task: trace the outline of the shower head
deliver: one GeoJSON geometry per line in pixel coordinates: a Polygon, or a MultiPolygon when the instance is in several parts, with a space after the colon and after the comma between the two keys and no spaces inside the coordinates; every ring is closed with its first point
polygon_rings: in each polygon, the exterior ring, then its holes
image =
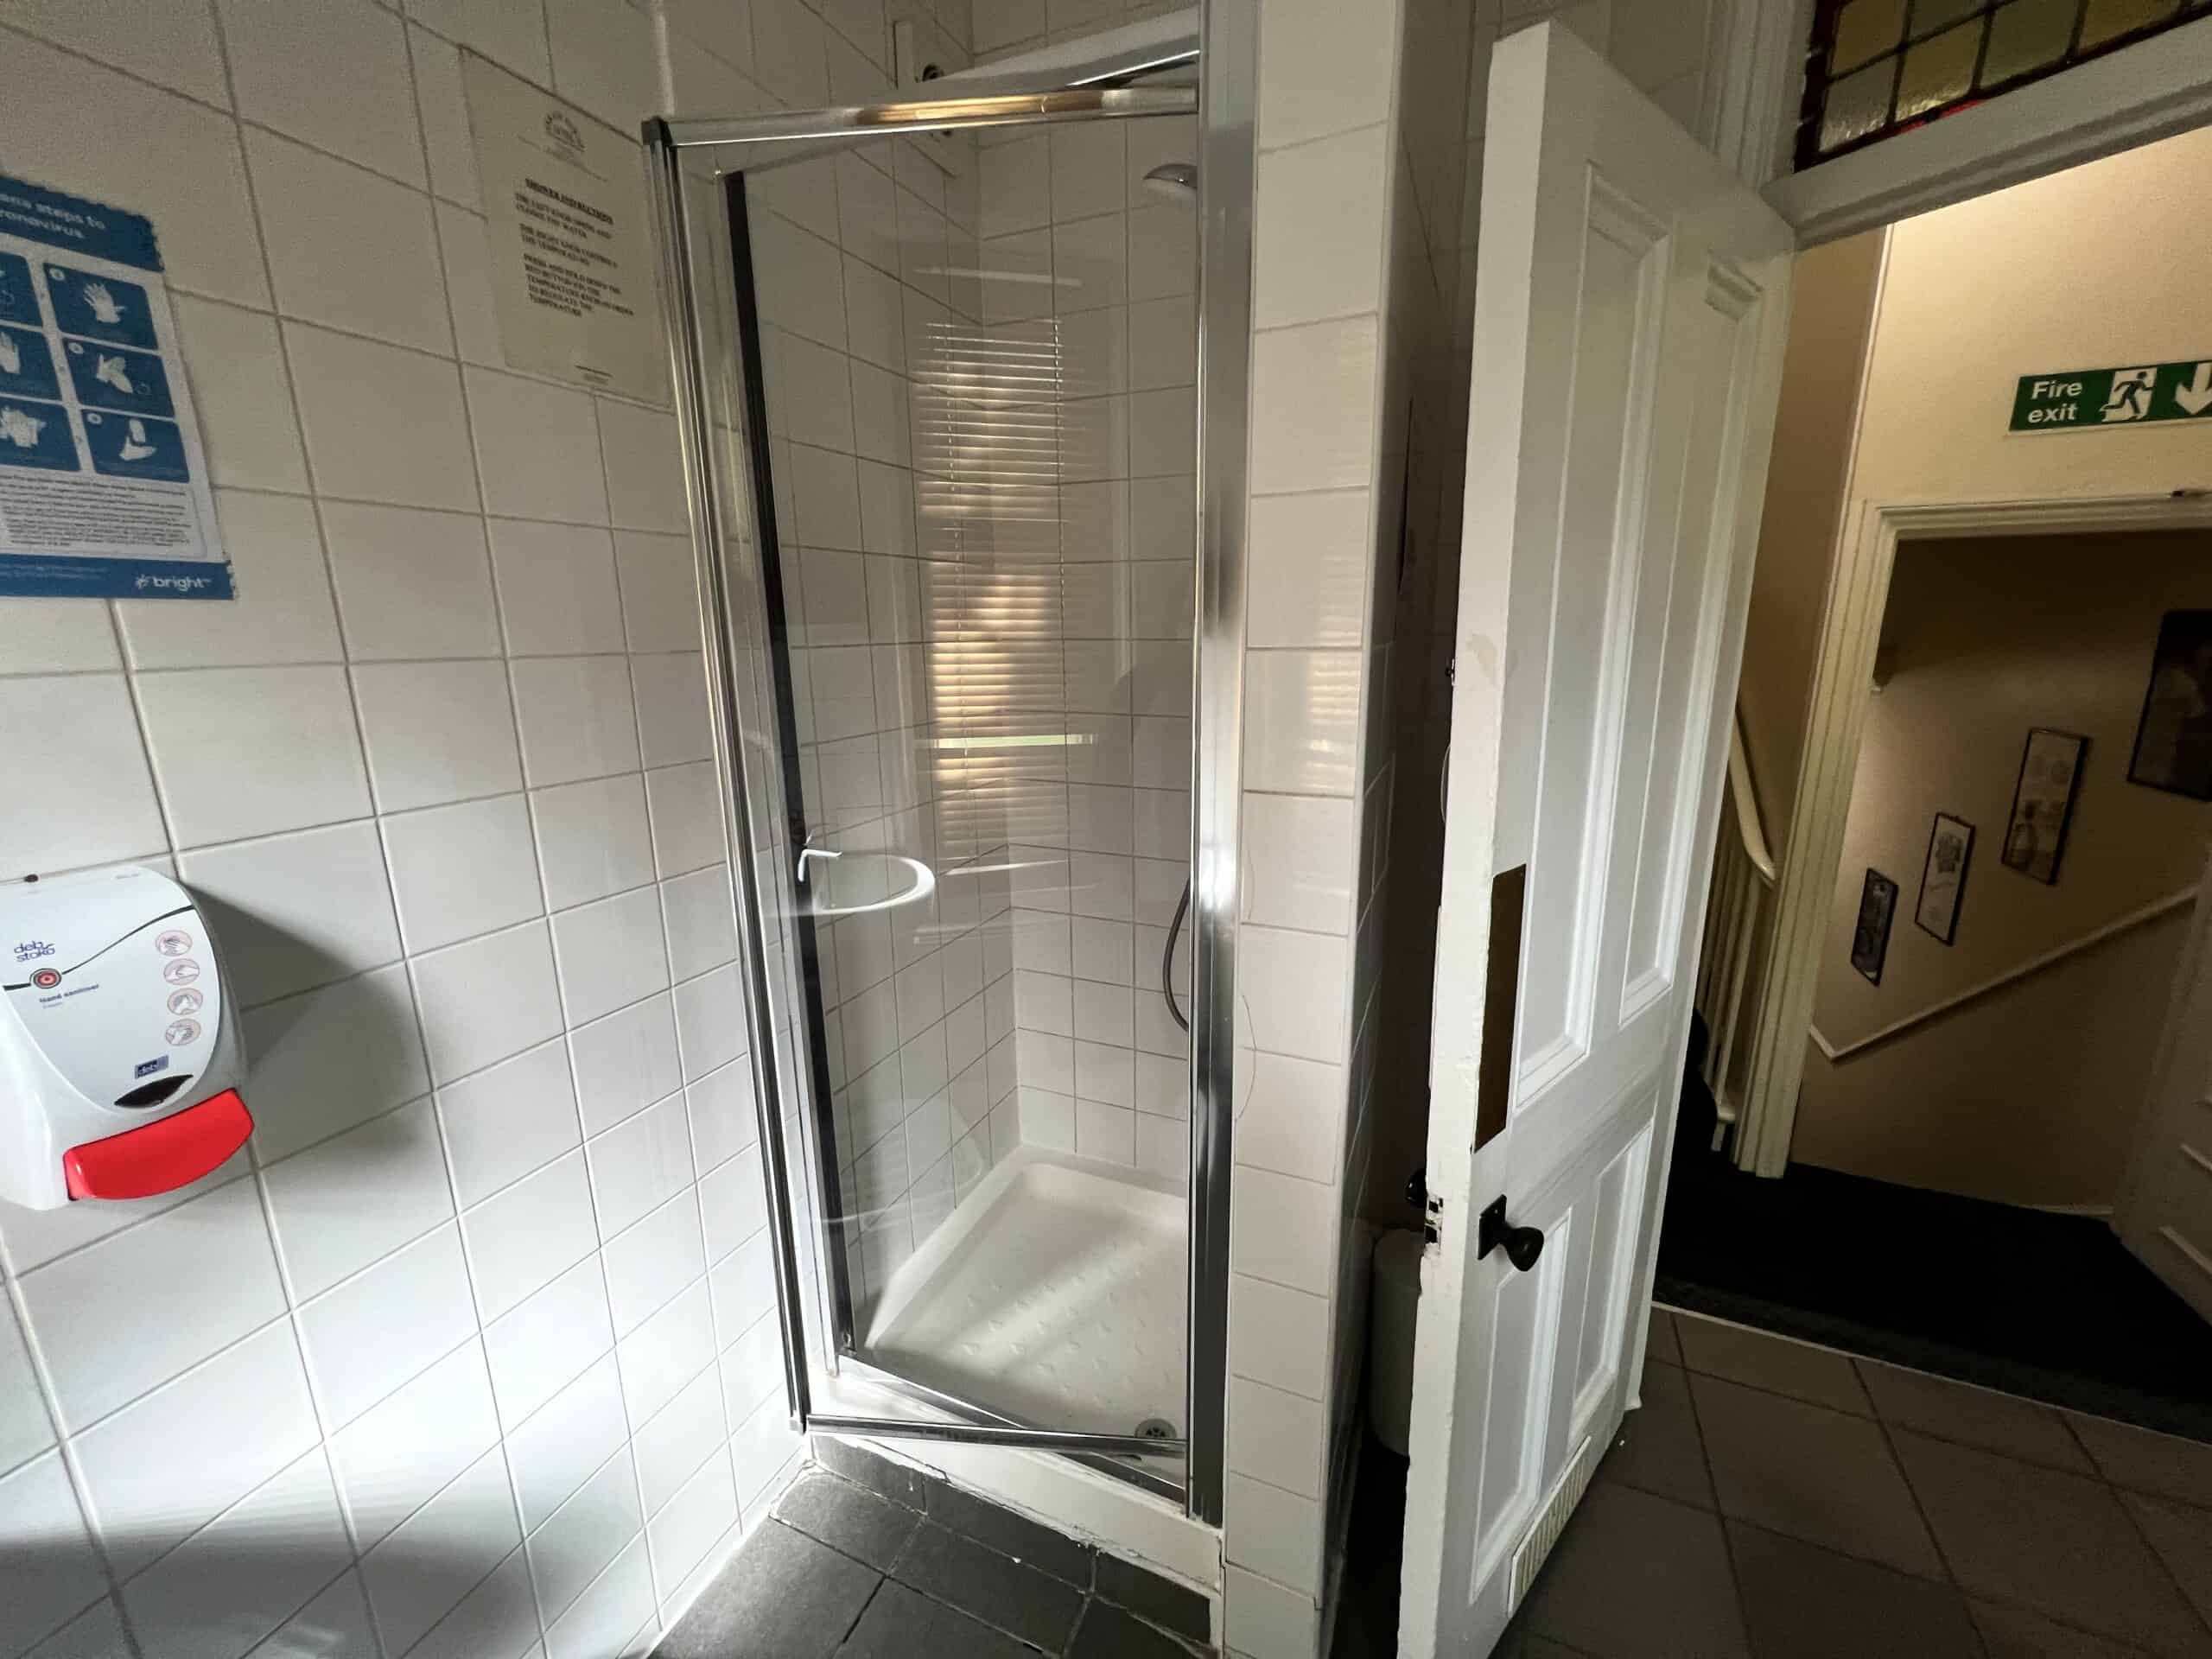
{"type": "Polygon", "coordinates": [[[1185,206],[1195,205],[1198,191],[1198,168],[1191,162],[1169,162],[1153,168],[1144,177],[1144,185],[1156,198],[1185,206]]]}

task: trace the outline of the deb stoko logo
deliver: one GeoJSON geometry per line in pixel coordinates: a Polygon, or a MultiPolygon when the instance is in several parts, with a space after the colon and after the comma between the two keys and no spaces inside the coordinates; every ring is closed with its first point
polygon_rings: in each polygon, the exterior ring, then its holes
{"type": "Polygon", "coordinates": [[[51,957],[56,954],[57,949],[52,943],[41,939],[16,942],[13,947],[15,960],[21,963],[51,957]]]}
{"type": "Polygon", "coordinates": [[[181,593],[194,593],[206,590],[213,585],[213,578],[204,575],[166,575],[142,573],[135,580],[135,588],[140,591],[156,591],[181,593]]]}

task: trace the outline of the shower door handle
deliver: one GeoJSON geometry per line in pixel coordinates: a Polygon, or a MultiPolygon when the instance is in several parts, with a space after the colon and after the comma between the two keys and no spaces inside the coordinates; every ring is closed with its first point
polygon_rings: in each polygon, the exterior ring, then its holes
{"type": "Polygon", "coordinates": [[[796,878],[802,886],[806,883],[809,858],[827,861],[835,860],[842,856],[842,851],[808,845],[803,848],[798,857],[796,868],[796,878]]]}

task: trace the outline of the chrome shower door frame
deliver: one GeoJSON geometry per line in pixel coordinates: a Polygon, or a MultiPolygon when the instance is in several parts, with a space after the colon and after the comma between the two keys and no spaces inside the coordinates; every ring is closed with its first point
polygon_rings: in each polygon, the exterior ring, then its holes
{"type": "Polygon", "coordinates": [[[1203,0],[1199,53],[1143,47],[1037,87],[945,85],[944,97],[728,119],[653,120],[644,133],[662,258],[663,295],[701,606],[708,697],[728,841],[743,998],[762,1151],[787,1402],[794,1424],[804,1430],[1025,1447],[1066,1454],[1180,1503],[1198,1520],[1219,1523],[1224,1471],[1229,1217],[1243,645],[1245,475],[1257,0],[1203,0]],[[729,175],[889,134],[1192,113],[1199,117],[1200,219],[1192,789],[1192,1012],[1186,1440],[1169,1442],[1023,1427],[836,1351],[827,1285],[832,1264],[817,1262],[830,1374],[850,1373],[957,1421],[849,1415],[815,1408],[800,1248],[815,1249],[815,1230],[800,1230],[785,1130],[798,1130],[812,1182],[820,1168],[812,1068],[795,941],[782,938],[783,918],[798,914],[780,747],[746,711],[773,707],[780,690],[770,670],[771,628],[760,490],[765,428],[757,356],[730,334],[738,277],[724,194],[729,175]],[[1198,57],[1198,88],[1118,84],[1198,57]],[[1122,1459],[1180,1452],[1185,1462],[1180,1485],[1122,1459]]]}

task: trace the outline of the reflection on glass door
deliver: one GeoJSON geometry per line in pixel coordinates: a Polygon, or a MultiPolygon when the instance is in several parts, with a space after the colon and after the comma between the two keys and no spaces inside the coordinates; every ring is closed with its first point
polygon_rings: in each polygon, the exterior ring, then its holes
{"type": "Polygon", "coordinates": [[[1193,122],[1176,117],[878,141],[743,175],[730,193],[749,281],[773,511],[770,606],[785,772],[813,1091],[810,1145],[787,1148],[818,1198],[831,1349],[984,1415],[1038,1428],[1181,1440],[1185,1433],[1190,1042],[1167,994],[1188,1007],[1188,938],[1171,939],[1189,863],[1196,378],[1193,122]]]}

